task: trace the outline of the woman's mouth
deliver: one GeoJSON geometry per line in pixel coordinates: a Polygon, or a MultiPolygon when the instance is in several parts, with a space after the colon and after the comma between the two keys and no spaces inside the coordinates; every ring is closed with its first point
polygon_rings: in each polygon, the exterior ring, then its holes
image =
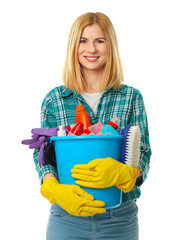
{"type": "Polygon", "coordinates": [[[87,56],[84,57],[88,60],[86,61],[93,62],[94,62],[98,60],[99,56],[95,57],[87,56]]]}

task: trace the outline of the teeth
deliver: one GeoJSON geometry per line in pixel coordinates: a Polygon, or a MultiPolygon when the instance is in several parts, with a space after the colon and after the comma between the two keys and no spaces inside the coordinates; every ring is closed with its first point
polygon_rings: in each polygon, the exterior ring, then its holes
{"type": "Polygon", "coordinates": [[[94,60],[98,58],[99,57],[85,57],[90,60],[94,60]]]}

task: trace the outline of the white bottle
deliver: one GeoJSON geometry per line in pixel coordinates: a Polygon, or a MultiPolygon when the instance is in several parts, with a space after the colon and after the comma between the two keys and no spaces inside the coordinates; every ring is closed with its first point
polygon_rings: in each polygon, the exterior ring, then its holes
{"type": "Polygon", "coordinates": [[[59,129],[57,133],[58,136],[66,136],[66,131],[64,130],[64,126],[59,126],[59,129]]]}

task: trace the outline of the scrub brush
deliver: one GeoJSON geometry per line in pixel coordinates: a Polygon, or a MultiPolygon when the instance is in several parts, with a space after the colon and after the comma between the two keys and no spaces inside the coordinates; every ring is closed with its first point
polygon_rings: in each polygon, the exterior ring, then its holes
{"type": "Polygon", "coordinates": [[[138,126],[134,126],[128,125],[123,129],[121,130],[119,134],[122,135],[123,135],[122,156],[121,162],[128,165],[133,167],[137,167],[138,165],[140,153],[140,130],[138,126]]]}

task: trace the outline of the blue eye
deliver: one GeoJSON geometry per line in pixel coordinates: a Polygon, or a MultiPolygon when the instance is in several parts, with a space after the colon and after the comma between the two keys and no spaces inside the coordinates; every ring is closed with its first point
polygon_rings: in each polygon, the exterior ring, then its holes
{"type": "Polygon", "coordinates": [[[86,40],[80,40],[80,43],[86,43],[86,40]]]}
{"type": "Polygon", "coordinates": [[[100,43],[104,43],[104,41],[103,40],[99,40],[96,42],[100,43]]]}

